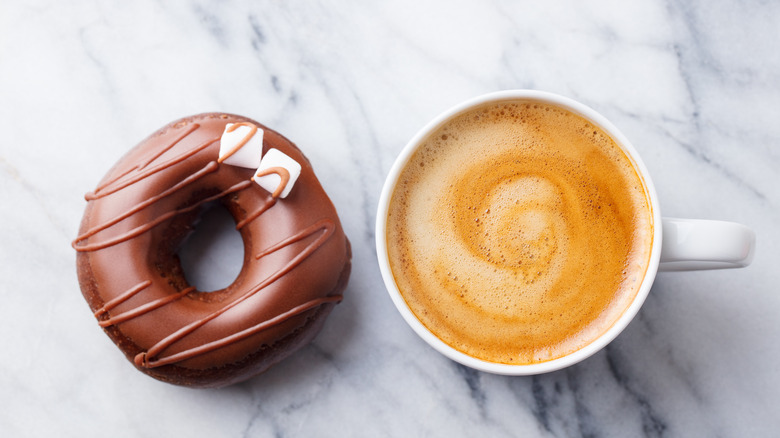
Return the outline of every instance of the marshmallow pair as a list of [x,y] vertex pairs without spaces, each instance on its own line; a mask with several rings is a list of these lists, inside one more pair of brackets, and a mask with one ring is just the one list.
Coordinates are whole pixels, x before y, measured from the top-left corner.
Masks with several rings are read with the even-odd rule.
[[300,175],[302,167],[298,162],[277,149],[270,149],[263,157],[262,153],[263,143],[263,130],[250,123],[228,123],[222,135],[218,162],[241,167],[257,169],[252,180],[276,197],[286,198]]

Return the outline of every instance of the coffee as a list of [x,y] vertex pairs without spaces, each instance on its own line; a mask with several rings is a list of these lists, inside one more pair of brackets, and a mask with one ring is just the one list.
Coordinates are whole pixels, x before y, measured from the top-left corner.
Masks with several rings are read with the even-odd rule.
[[450,119],[426,138],[405,166],[392,193],[387,220],[387,244],[390,267],[401,295],[417,318],[439,339],[461,352],[489,362],[512,364],[531,364],[558,358],[584,347],[610,328],[630,305],[639,288],[649,264],[653,235],[653,216],[645,186],[631,160],[609,135],[587,120],[560,107],[528,101],[491,103]]

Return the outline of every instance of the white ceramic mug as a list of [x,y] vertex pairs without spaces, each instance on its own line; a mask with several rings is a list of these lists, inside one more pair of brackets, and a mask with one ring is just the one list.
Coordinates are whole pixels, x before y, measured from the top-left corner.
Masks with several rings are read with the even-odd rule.
[[[607,345],[630,323],[647,297],[658,271],[735,268],[749,265],[753,256],[755,244],[755,233],[746,226],[731,222],[668,218],[661,217],[659,204],[652,180],[641,158],[625,136],[604,117],[589,107],[568,98],[551,93],[532,90],[508,90],[480,96],[460,104],[442,113],[419,131],[402,150],[387,177],[379,201],[376,226],[376,247],[380,269],[387,289],[395,305],[405,320],[419,336],[438,351],[453,360],[469,367],[487,372],[510,375],[530,375],[554,371],[574,364],[592,355]],[[633,161],[636,169],[645,182],[652,209],[654,229],[650,262],[639,291],[628,308],[611,327],[590,344],[565,356],[541,363],[511,365],[490,362],[475,358],[453,348],[438,338],[421,323],[408,307],[397,286],[389,264],[386,236],[386,228],[390,199],[400,174],[412,155],[430,134],[458,115],[485,104],[516,100],[533,101],[562,107],[588,120],[610,135]]]

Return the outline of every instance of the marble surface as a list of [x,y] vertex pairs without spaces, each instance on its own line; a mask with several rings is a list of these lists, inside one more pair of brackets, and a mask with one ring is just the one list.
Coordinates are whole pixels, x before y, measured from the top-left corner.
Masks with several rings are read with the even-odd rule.
[[[780,331],[779,256],[780,220],[780,108],[780,4],[760,1],[651,0],[578,2],[445,1],[227,2],[114,2],[33,0],[0,3],[0,202],[0,334],[0,436],[102,436],[113,430],[120,436],[703,436],[736,437],[777,436],[780,425]],[[487,91],[531,87],[571,96],[601,111],[631,139],[653,174],[664,215],[731,220],[747,224],[757,231],[758,248],[753,266],[742,270],[661,274],[638,317],[607,349],[569,369],[534,377],[505,377],[476,372],[449,361],[422,342],[402,320],[384,289],[376,262],[373,231],[376,206],[384,177],[405,142],[431,118],[455,103]],[[162,384],[135,371],[98,327],[80,293],[75,275],[75,253],[71,247],[85,204],[83,197],[125,151],[170,119],[204,111],[227,111],[250,116],[284,133],[306,152],[340,213],[354,250],[354,269],[346,295],[315,342],[270,371],[243,384],[219,390],[193,390]],[[218,239],[215,253],[230,252],[230,240]]]

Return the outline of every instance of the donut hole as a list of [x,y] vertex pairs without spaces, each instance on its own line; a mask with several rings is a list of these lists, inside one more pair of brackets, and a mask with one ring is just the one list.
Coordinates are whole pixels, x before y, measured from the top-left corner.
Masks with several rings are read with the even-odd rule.
[[200,292],[211,292],[221,290],[233,283],[239,274],[244,261],[244,250],[243,241],[232,216],[222,204],[216,202],[207,205],[195,224],[195,229],[182,243],[177,252],[186,281]]

